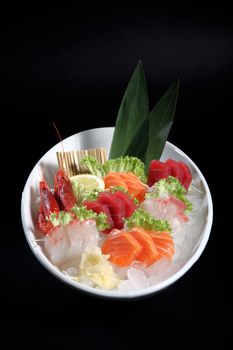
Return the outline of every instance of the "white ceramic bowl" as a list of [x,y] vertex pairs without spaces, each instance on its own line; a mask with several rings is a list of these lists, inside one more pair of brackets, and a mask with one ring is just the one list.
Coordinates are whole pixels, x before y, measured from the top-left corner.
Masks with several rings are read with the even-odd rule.
[[[174,268],[157,284],[147,288],[131,291],[124,292],[114,291],[107,291],[90,287],[76,282],[67,277],[54,266],[47,258],[43,252],[42,242],[36,241],[34,225],[36,214],[35,204],[39,197],[38,188],[38,183],[40,180],[41,169],[43,169],[44,178],[48,179],[48,184],[52,187],[53,177],[57,169],[57,164],[56,151],[61,151],[61,143],[57,144],[44,155],[35,166],[29,176],[26,183],[22,194],[21,211],[22,222],[26,238],[31,249],[42,265],[56,277],[65,283],[79,290],[98,296],[110,298],[133,298],[149,296],[172,284],[188,271],[201,255],[207,243],[210,233],[212,224],[213,212],[211,195],[206,181],[199,169],[189,157],[171,143],[167,142],[161,159],[171,158],[185,161],[189,166],[193,175],[198,181],[202,191],[205,195],[206,206],[204,211],[200,215],[201,223],[199,231],[195,233],[195,238],[182,259],[180,264],[174,264]],[[86,130],[69,137],[63,141],[64,150],[72,150],[87,149],[99,147],[106,147],[108,152],[110,148],[114,128],[109,127]]]

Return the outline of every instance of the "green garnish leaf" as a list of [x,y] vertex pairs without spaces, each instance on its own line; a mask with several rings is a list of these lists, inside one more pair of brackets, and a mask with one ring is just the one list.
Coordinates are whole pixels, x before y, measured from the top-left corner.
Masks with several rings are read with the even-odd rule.
[[126,151],[125,152],[124,156],[128,155],[130,156],[134,156],[142,160],[144,159],[147,148],[148,143],[149,127],[149,116],[148,118],[144,120],[143,124],[141,126],[137,131],[134,137],[131,141]]
[[169,223],[165,220],[159,220],[155,219],[152,215],[145,211],[139,208],[132,215],[132,216],[124,220],[128,229],[131,229],[135,227],[141,227],[147,230],[166,231],[171,232],[171,227]]
[[122,191],[120,192],[127,193],[129,196],[129,193],[124,187],[120,186],[114,186],[110,188],[110,191],[113,193],[117,191]]
[[53,225],[55,227],[60,225],[65,226],[71,221],[73,220],[73,218],[71,214],[67,212],[63,211],[61,211],[57,214],[58,213],[52,213],[49,218],[49,219]]
[[108,222],[106,214],[102,213],[97,214],[92,210],[87,209],[85,206],[80,206],[79,208],[76,204],[71,210],[72,210],[79,220],[80,221],[86,220],[89,219],[95,219],[96,223],[97,229],[101,231],[105,229],[110,227],[109,223]]
[[86,156],[81,160],[81,164],[85,164],[86,168],[87,167],[91,174],[95,175],[99,177],[103,177],[109,173],[110,172],[133,172],[141,181],[146,182],[146,178],[144,168],[144,163],[139,159],[135,157],[130,157],[128,156],[124,157],[120,157],[113,159],[111,159],[102,164],[92,156]]
[[97,214],[96,219],[95,217],[97,228],[100,231],[106,230],[104,229],[110,228],[110,226],[107,220],[107,215],[101,212],[102,213]]
[[178,95],[179,87],[179,80],[177,80],[165,93],[156,104],[149,114],[149,129],[148,144],[146,152],[143,159],[145,167],[147,171],[150,163],[152,159],[160,159],[162,153],[172,125],[175,114]]
[[177,198],[183,202],[186,206],[185,212],[187,213],[187,212],[191,211],[193,207],[192,203],[188,200],[186,196],[187,192],[178,179],[172,176],[168,176],[166,179],[162,179],[157,182],[153,185],[151,189],[152,191],[146,194],[146,198],[156,198],[160,197],[164,195],[171,195]]
[[113,159],[111,159],[104,163],[103,166],[106,175],[110,172],[133,172],[141,181],[146,182],[145,169],[144,163],[139,159],[136,157],[124,156],[126,157],[120,157]]
[[101,178],[105,175],[105,172],[103,168],[103,164],[98,161],[97,159],[92,156],[86,156],[82,158],[80,163],[86,167],[87,167],[91,174],[92,174]]
[[82,202],[86,201],[85,200],[89,201],[93,201],[96,200],[100,192],[102,192],[102,190],[95,189],[95,190],[87,192],[83,195]]
[[89,191],[85,188],[85,186],[77,181],[75,182],[73,182],[72,185],[73,190],[76,200],[77,204],[81,205],[80,204],[84,201],[87,200],[94,200],[98,197],[99,193],[103,190],[96,189]]
[[[126,154],[126,152],[128,149],[132,139],[133,139],[142,125],[144,121],[148,119],[149,109],[148,96],[146,82],[142,64],[140,60],[129,82],[122,100],[118,114],[117,118],[109,156],[110,159],[126,155],[132,155],[136,156],[137,153]],[[141,142],[142,140],[138,141]]]
[[163,151],[165,145],[174,119],[177,101],[179,86],[178,80],[170,86],[170,87],[160,99],[149,114],[148,101],[148,96],[145,78],[141,61],[139,62],[130,80],[121,104],[117,118],[114,131],[109,158],[115,158],[121,156],[133,156],[142,160],[145,164],[145,168],[147,173],[151,159],[159,159]]

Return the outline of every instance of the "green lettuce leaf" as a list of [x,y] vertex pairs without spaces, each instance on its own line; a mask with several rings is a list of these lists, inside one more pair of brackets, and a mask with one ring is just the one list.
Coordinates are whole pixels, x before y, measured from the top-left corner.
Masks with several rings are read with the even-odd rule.
[[110,228],[110,226],[108,222],[107,215],[101,212],[102,213],[97,214],[96,219],[95,217],[97,228],[100,231],[102,231],[108,228]]
[[87,209],[85,206],[78,207],[76,204],[72,209],[71,207],[71,209],[80,221],[86,220],[89,219],[95,219],[97,227],[97,229],[101,231],[110,227],[109,223],[108,222],[106,214],[102,213],[97,214],[92,210]]
[[71,221],[73,220],[73,218],[71,214],[67,212],[63,211],[60,211],[58,214],[54,213],[51,214],[49,218],[49,219],[53,225],[55,227],[60,225],[65,226]]
[[171,230],[172,230],[170,225],[167,221],[163,220],[159,220],[155,219],[152,215],[145,211],[139,208],[133,213],[131,217],[125,220],[128,229],[131,229],[135,227],[141,227],[145,229],[146,230],[167,231],[171,232]]
[[86,156],[82,158],[80,163],[86,167],[87,167],[91,174],[92,174],[101,178],[104,176],[105,176],[105,171],[103,167],[103,164],[98,161],[97,159],[92,156]]
[[124,156],[126,157],[120,157],[113,159],[111,159],[104,163],[103,166],[104,169],[106,174],[110,172],[133,172],[141,181],[146,182],[145,169],[144,163],[138,158],[136,157]]
[[120,186],[114,186],[112,187],[111,187],[110,191],[113,193],[117,191],[120,191],[129,195],[131,195],[129,193],[124,187]]
[[83,201],[88,200],[95,200],[98,196],[98,194],[102,191],[98,189],[91,190],[93,191],[88,191],[83,184],[79,183],[78,181],[74,181],[72,184],[73,191],[76,199],[77,204],[79,204],[80,205]]
[[172,176],[170,176],[165,179],[162,179],[155,183],[152,187],[152,191],[146,194],[146,198],[156,198],[160,197],[164,195],[171,195],[177,198],[183,202],[186,206],[185,212],[187,212],[191,211],[193,207],[192,203],[188,200],[186,196],[187,192],[178,179]]
[[110,172],[133,172],[141,181],[146,182],[146,178],[144,164],[141,160],[136,157],[132,157],[128,156],[115,158],[116,159],[111,159],[102,164],[95,159],[94,157],[90,156],[86,156],[81,160],[81,164],[85,165],[89,170],[91,174],[95,175],[102,178],[103,177]]
[[178,95],[179,89],[179,79],[170,86],[170,87],[165,93],[159,100],[149,114],[149,131],[147,148],[143,158],[140,159],[144,160],[146,172],[149,168],[149,164],[152,159],[160,159],[162,153],[168,137],[174,118],[175,114]]
[[[79,207],[76,205],[71,209],[75,215],[79,220],[79,221],[83,221],[89,219],[94,219],[96,222],[97,229],[101,231],[106,229],[110,227],[110,226],[108,222],[106,214],[102,213],[98,214],[91,210],[89,210],[84,206]],[[73,219],[73,217],[71,213],[63,211],[60,211],[58,214],[54,213],[51,214],[49,218],[53,225],[55,227],[59,225],[65,226],[69,224]]]

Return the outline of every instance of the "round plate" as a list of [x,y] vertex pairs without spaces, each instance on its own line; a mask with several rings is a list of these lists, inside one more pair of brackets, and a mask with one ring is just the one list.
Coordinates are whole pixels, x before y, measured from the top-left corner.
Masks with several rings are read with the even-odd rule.
[[[138,290],[121,292],[117,291],[107,291],[90,287],[76,282],[67,277],[56,267],[47,258],[43,251],[43,243],[37,239],[35,232],[36,204],[39,197],[38,184],[41,179],[41,174],[43,170],[43,175],[51,187],[53,186],[53,178],[58,166],[56,152],[62,150],[60,142],[52,148],[38,161],[29,176],[26,183],[22,194],[21,207],[21,212],[22,222],[26,238],[31,249],[42,265],[55,276],[67,284],[79,290],[98,296],[110,298],[133,298],[149,296],[172,284],[188,271],[201,255],[207,243],[211,230],[213,215],[212,201],[210,192],[206,181],[200,170],[188,156],[175,146],[167,141],[161,159],[162,160],[169,158],[184,161],[190,168],[193,176],[198,184],[198,187],[203,195],[205,200],[205,206],[200,213],[198,229],[195,233],[194,237],[183,256],[181,251],[181,258],[178,263],[174,263],[169,273],[165,275],[160,282],[153,286]],[[63,146],[66,151],[106,147],[108,154],[114,130],[115,129],[111,127],[86,130],[69,137],[63,141]]]

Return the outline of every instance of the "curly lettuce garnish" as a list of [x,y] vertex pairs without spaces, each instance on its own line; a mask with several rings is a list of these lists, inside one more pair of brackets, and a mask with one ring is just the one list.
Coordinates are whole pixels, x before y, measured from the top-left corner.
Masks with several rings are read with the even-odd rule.
[[90,172],[92,174],[101,178],[105,176],[106,175],[105,171],[103,167],[103,164],[98,161],[95,157],[91,156],[86,156],[81,159],[80,163],[86,167]]
[[76,200],[77,203],[80,204],[84,201],[87,200],[96,200],[98,196],[98,194],[103,190],[97,189],[96,189],[89,191],[85,188],[85,186],[77,181],[75,182],[73,182],[72,185],[73,190]]
[[146,194],[146,198],[156,198],[164,196],[168,196],[171,195],[184,202],[184,203],[186,207],[184,212],[188,212],[192,210],[193,206],[191,202],[186,198],[187,192],[185,188],[184,188],[178,179],[172,176],[168,176],[166,179],[162,179],[155,183],[152,187],[152,191]]
[[152,215],[145,211],[139,208],[132,215],[132,216],[125,220],[126,225],[128,229],[131,229],[135,227],[141,227],[145,229],[146,230],[167,231],[171,232],[172,229],[169,223],[165,220],[159,220],[155,219]]
[[[97,230],[102,231],[110,227],[106,214],[102,213],[96,214],[93,210],[89,210],[84,206],[78,207],[76,204],[75,206],[71,208],[71,210],[79,221],[82,221],[90,219],[94,219],[96,222]],[[63,211],[60,211],[58,214],[54,213],[51,214],[49,218],[54,227],[61,225],[64,226],[68,225],[74,218],[74,217],[71,213]]]
[[126,156],[124,157],[119,157],[115,159],[111,159],[104,163],[103,166],[106,174],[110,172],[133,172],[142,182],[146,182],[145,169],[144,163],[138,158],[134,157]]
[[127,156],[123,157],[119,157],[115,159],[111,159],[102,164],[92,156],[86,156],[81,160],[81,164],[88,168],[91,174],[95,175],[102,178],[110,172],[133,172],[142,182],[146,182],[145,167],[144,163],[138,158],[134,157]]
[[97,214],[92,210],[87,209],[85,206],[78,207],[76,204],[71,210],[73,211],[77,218],[81,221],[89,219],[95,219],[96,223],[97,229],[101,231],[106,229],[110,227],[106,214],[102,213]]
[[73,220],[73,219],[72,215],[69,212],[61,211],[57,214],[58,213],[51,213],[49,219],[53,225],[55,227],[60,225],[65,226],[69,224],[69,222]]

